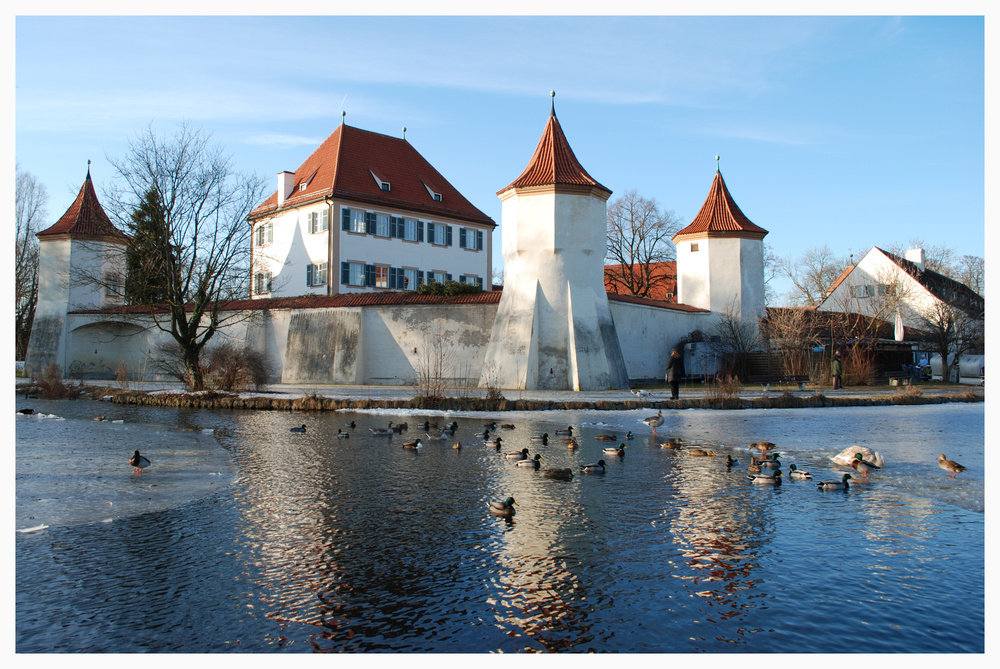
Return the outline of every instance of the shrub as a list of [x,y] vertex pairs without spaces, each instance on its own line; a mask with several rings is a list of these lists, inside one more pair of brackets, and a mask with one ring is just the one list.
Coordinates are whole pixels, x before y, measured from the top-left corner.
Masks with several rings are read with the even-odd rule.
[[444,284],[434,281],[424,284],[420,286],[417,292],[422,295],[430,295],[451,296],[465,294],[479,293],[483,290],[476,285],[462,282],[448,281]]
[[239,348],[227,342],[213,348],[208,352],[206,370],[206,383],[216,389],[226,391],[261,390],[267,383],[272,373],[270,361],[265,353],[249,348]]

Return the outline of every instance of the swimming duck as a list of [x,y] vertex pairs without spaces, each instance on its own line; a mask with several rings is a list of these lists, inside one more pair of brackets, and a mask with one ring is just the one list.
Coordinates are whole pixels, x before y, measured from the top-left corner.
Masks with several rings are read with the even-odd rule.
[[752,474],[747,476],[754,484],[773,485],[780,485],[782,474],[780,470],[774,470],[773,474]]
[[543,444],[543,445],[547,445],[548,438],[548,434],[545,433],[541,435],[533,435],[530,437],[530,441],[535,442],[539,442]]
[[306,431],[306,425],[304,424],[300,427],[294,427],[290,429],[290,432],[297,433],[305,433]]
[[634,438],[633,433],[630,431],[626,433],[625,439],[628,440],[633,440]]
[[759,451],[764,454],[769,450],[776,448],[776,446],[774,443],[766,441],[762,441],[751,444],[751,448]]
[[107,420],[105,416],[98,416],[93,419],[96,422],[104,422]]
[[731,467],[734,465],[738,464],[738,461],[731,458],[731,456],[727,454],[726,459],[726,464],[727,468]]
[[851,463],[851,467],[857,471],[862,473],[863,478],[867,476],[868,471],[874,471],[882,468],[871,462],[864,460],[863,454],[859,452],[855,454],[855,458]]
[[603,434],[595,436],[595,439],[600,440],[609,440],[613,441],[616,440],[616,435],[612,434]]
[[345,424],[345,427],[352,429],[356,429],[356,422],[353,420],[348,423]]
[[555,430],[555,434],[558,435],[563,435],[572,436],[572,433],[573,429],[570,425],[568,428],[564,430],[558,429]]
[[508,459],[515,460],[524,460],[528,458],[529,449],[524,447],[521,451],[508,452],[503,455]]
[[579,445],[575,437],[572,437],[567,443],[569,450],[575,450]]
[[527,460],[521,460],[515,463],[516,466],[521,467],[530,467],[536,470],[538,470],[540,466],[540,461],[542,458],[541,454],[536,454],[533,459]]
[[502,430],[503,429],[507,430],[511,430],[515,429],[515,425],[511,424],[503,424],[500,426]]
[[441,431],[446,434],[453,435],[456,430],[458,426],[457,422],[453,421],[444,427]]
[[666,442],[660,444],[660,448],[667,449],[676,450],[680,448],[682,443],[681,439],[674,437],[676,438],[671,438]]
[[392,431],[393,422],[390,421],[387,428],[369,428],[373,435],[382,436],[391,436],[393,432]]
[[799,470],[795,464],[791,464],[789,467],[789,477],[795,480],[807,480],[812,479],[811,474],[807,471]]
[[573,476],[572,470],[568,468],[564,468],[560,469],[550,469],[542,470],[541,475],[547,478],[562,480],[572,480]]
[[515,515],[516,511],[513,507],[517,505],[513,497],[508,497],[505,501],[501,502],[497,501],[489,501],[489,510],[491,514],[499,516],[511,517]]
[[658,414],[655,416],[648,417],[643,420],[645,424],[653,429],[653,433],[656,434],[656,428],[662,425],[664,421],[664,419],[662,415],[662,411],[658,411]]
[[755,457],[751,456],[750,464],[748,467],[748,472],[752,474],[761,474],[762,469],[758,462],[756,461]]
[[761,468],[769,469],[773,470],[780,469],[781,464],[776,453],[772,453],[770,458],[762,460],[760,464]]
[[408,423],[401,423],[403,424],[393,425],[390,427],[391,431],[398,434],[408,429]]
[[485,440],[484,445],[490,446],[494,446],[498,451],[500,450],[502,441],[503,441],[501,437],[496,437],[494,441],[490,442]]
[[31,415],[35,413],[34,409],[28,408],[24,408],[19,410],[16,412],[23,415]]
[[[422,421],[424,422],[417,423],[416,426],[417,429],[425,430],[429,430],[432,426],[430,421]],[[436,423],[434,426],[436,427]]]
[[688,455],[693,456],[702,456],[713,457],[716,455],[713,450],[707,449],[700,449],[694,448],[687,451]]
[[129,464],[135,468],[134,471],[141,474],[143,469],[150,466],[150,461],[146,457],[142,456],[138,450],[135,450],[133,454],[129,460]]
[[403,448],[410,449],[415,449],[417,450],[422,449],[423,445],[421,440],[419,438],[412,442],[407,442],[403,444]]
[[350,434],[341,430],[339,428],[336,437],[339,439],[345,439],[350,437]]
[[497,428],[497,425],[495,421],[491,421],[490,423],[487,423],[483,425],[483,427],[489,430],[494,430],[494,432]]
[[940,454],[938,457],[938,465],[946,471],[951,472],[948,476],[955,478],[958,473],[966,471],[966,467],[954,461],[946,459],[944,454]]
[[487,439],[489,438],[490,432],[488,429],[484,429],[483,431],[475,433],[474,435],[476,438]]
[[847,467],[852,467],[851,463],[856,459],[856,454],[860,452],[863,456],[864,460],[872,463],[880,468],[885,466],[884,458],[876,451],[864,446],[853,445],[844,449],[835,456],[829,458],[836,464]]
[[583,465],[579,468],[585,473],[604,473],[606,465],[605,461],[602,459],[596,463]]
[[465,444],[460,441],[453,444],[452,448],[456,450],[460,450],[462,448],[466,447],[466,444]]
[[853,479],[851,475],[845,473],[840,481],[825,481],[817,484],[820,490],[831,490],[838,489],[847,490],[849,487],[848,480]]
[[625,457],[625,450],[627,447],[622,443],[616,448],[606,448],[602,450],[605,456],[621,457]]

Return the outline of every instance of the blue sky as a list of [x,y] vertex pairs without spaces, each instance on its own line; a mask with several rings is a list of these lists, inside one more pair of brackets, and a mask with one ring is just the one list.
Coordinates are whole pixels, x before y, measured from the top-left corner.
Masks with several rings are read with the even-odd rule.
[[[49,190],[49,223],[65,212],[82,183],[89,158],[98,192],[112,175],[105,157],[123,154],[127,140],[149,123],[166,134],[184,119],[210,133],[233,154],[240,168],[275,179],[277,171],[294,170],[337,125],[344,110],[348,124],[398,137],[405,125],[407,140],[477,207],[501,223],[497,191],[517,177],[528,162],[548,117],[551,90],[556,90],[556,113],[577,156],[591,175],[618,194],[632,187],[689,222],[705,200],[720,154],[722,174],[739,206],[752,221],[770,231],[766,241],[779,257],[795,256],[824,243],[840,255],[922,238],[928,245],[945,244],[964,254],[985,256],[984,17],[783,16],[717,17],[664,16],[320,17],[197,17],[23,16],[15,18],[15,155],[18,166],[39,178]],[[500,263],[500,230],[495,234],[496,262]]]

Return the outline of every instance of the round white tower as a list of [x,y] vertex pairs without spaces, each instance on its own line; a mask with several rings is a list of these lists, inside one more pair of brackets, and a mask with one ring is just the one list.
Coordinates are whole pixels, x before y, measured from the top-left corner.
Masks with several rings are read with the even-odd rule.
[[572,390],[592,390],[628,387],[628,379],[605,288],[603,263],[606,251],[606,203],[612,192],[592,178],[574,156],[554,112],[554,100],[550,116],[537,148],[523,174],[496,195],[501,199],[504,267],[504,288],[487,349],[481,383],[506,388]]

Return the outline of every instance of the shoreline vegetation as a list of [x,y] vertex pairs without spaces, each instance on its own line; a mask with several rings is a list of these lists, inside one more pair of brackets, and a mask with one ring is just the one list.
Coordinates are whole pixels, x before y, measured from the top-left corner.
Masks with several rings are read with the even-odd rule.
[[508,399],[502,396],[482,397],[471,396],[394,398],[388,399],[360,398],[356,399],[334,398],[316,394],[303,395],[299,397],[271,396],[267,392],[239,393],[216,391],[189,392],[145,391],[109,386],[85,385],[81,383],[52,388],[42,384],[23,384],[16,391],[29,397],[90,399],[128,405],[245,410],[294,411],[328,411],[358,409],[415,409],[457,411],[501,411],[588,410],[612,411],[646,409],[675,410],[690,409],[739,410],[747,409],[816,408],[858,406],[889,406],[984,402],[985,392],[965,386],[943,394],[925,395],[917,385],[883,393],[865,388],[863,395],[825,396],[820,389],[810,393],[777,390],[759,395],[745,397],[706,390],[699,396],[670,400],[651,397],[621,400]]

